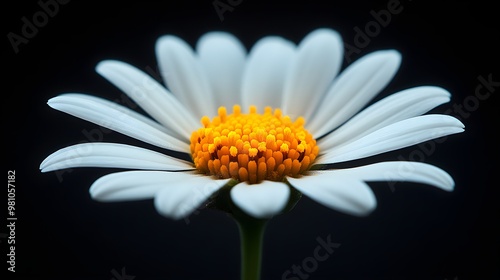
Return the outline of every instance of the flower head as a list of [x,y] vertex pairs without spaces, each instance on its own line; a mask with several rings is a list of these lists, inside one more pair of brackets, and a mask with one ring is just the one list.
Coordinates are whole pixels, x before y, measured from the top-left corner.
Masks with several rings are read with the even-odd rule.
[[264,114],[258,114],[255,106],[250,106],[248,114],[241,113],[240,105],[234,105],[233,114],[227,115],[226,107],[220,107],[218,116],[214,117],[211,122],[207,116],[202,118],[203,127],[193,133],[191,137],[191,152],[196,169],[205,175],[212,175],[216,178],[232,178],[240,182],[247,182],[251,184],[259,183],[264,180],[275,181],[282,181],[287,176],[296,177],[308,170],[318,154],[319,149],[313,136],[303,127],[304,123],[303,117],[293,121],[287,116],[282,116],[281,110],[266,107]]
[[402,148],[435,138],[463,131],[463,124],[455,118],[444,115],[422,115],[450,99],[450,94],[442,88],[431,86],[414,87],[391,95],[367,107],[372,98],[390,82],[400,65],[401,57],[397,51],[389,50],[370,53],[348,66],[339,76],[343,54],[342,40],[334,30],[320,29],[310,33],[298,45],[279,37],[266,37],[257,42],[248,55],[240,42],[230,34],[219,32],[208,33],[199,39],[195,52],[182,40],[173,36],[163,36],[155,47],[166,88],[137,68],[120,61],[102,61],[96,71],[123,91],[148,113],[152,119],[115,103],[84,94],[68,93],[50,99],[48,103],[51,107],[165,149],[189,154],[192,162],[147,149],[117,143],[90,143],[74,145],[57,151],[46,158],[40,166],[43,172],[65,168],[90,166],[124,168],[137,170],[114,173],[98,179],[89,189],[93,198],[102,201],[116,201],[154,198],[156,207],[161,214],[175,219],[185,217],[226,186],[232,204],[246,214],[258,218],[266,218],[282,212],[290,201],[291,193],[297,191],[330,208],[354,215],[366,215],[376,208],[376,198],[365,182],[392,180],[425,183],[448,191],[453,189],[455,183],[446,172],[431,165],[415,162],[385,162],[339,169],[328,169],[332,164],[351,161]]

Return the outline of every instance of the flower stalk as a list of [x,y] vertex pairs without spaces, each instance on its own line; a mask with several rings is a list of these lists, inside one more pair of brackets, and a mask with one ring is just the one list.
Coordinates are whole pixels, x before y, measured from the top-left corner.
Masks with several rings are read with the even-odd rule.
[[236,216],[234,217],[238,225],[240,234],[241,254],[241,280],[259,280],[260,278],[262,257],[263,239],[265,229],[268,219],[257,219],[244,215],[246,216]]

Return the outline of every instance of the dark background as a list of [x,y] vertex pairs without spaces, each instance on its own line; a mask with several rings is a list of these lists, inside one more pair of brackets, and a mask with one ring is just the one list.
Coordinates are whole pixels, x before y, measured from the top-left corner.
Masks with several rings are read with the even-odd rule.
[[[310,31],[322,27],[335,28],[349,45],[354,45],[355,27],[363,29],[373,18],[369,11],[385,9],[389,1],[352,2],[339,4],[301,1],[297,4],[245,0],[220,20],[211,1],[163,1],[158,3],[118,2],[114,4],[71,2],[59,6],[59,12],[15,53],[7,37],[8,32],[21,33],[22,17],[30,19],[40,8],[36,1],[3,4],[3,84],[2,121],[4,145],[3,163],[4,171],[16,169],[16,273],[7,273],[8,279],[113,279],[115,271],[121,274],[122,268],[136,280],[155,279],[239,279],[239,246],[237,225],[225,214],[211,210],[203,210],[184,221],[172,221],[157,214],[151,201],[106,204],[91,200],[87,189],[97,178],[117,170],[94,168],[82,168],[60,174],[62,182],[55,172],[41,174],[37,167],[45,157],[59,148],[89,140],[85,133],[97,136],[98,126],[56,111],[45,104],[48,99],[63,92],[83,92],[114,100],[122,94],[94,71],[95,64],[104,59],[124,60],[142,69],[156,69],[154,42],[160,35],[176,34],[193,46],[203,33],[214,30],[228,31],[239,37],[248,49],[260,38],[267,35],[280,35],[297,43]],[[449,172],[457,182],[455,192],[447,193],[425,185],[405,183],[371,183],[378,200],[378,208],[367,218],[358,218],[334,212],[304,197],[290,213],[271,219],[265,237],[262,279],[281,279],[284,272],[313,254],[317,237],[327,238],[342,245],[310,275],[308,279],[499,279],[499,189],[494,177],[498,172],[498,103],[500,91],[498,86],[488,99],[482,101],[462,119],[466,126],[465,133],[449,137],[444,143],[435,144],[435,151],[422,155],[421,147],[413,147],[355,162],[361,164],[384,160],[414,159],[433,164]],[[392,16],[391,20],[352,60],[375,50],[394,48],[403,53],[403,63],[394,80],[377,98],[417,85],[439,85],[453,93],[451,102],[433,110],[439,114],[473,99],[479,76],[499,81],[499,46],[498,10],[484,1],[438,1],[432,2],[401,0],[403,12]],[[117,133],[102,133],[102,141],[127,143],[156,149]],[[6,270],[7,241],[1,238],[2,273]],[[2,225],[0,234],[8,230]]]

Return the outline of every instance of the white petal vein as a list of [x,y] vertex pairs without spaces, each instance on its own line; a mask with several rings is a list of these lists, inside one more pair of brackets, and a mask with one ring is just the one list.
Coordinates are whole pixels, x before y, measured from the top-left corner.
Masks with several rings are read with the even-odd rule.
[[195,169],[191,163],[160,153],[146,149],[129,145],[112,143],[83,143],[66,147],[55,152],[50,155],[41,163],[40,167],[42,172],[46,172],[61,169],[79,167],[101,167],[118,168],[141,169],[164,170],[168,171],[179,170],[190,170]]
[[156,81],[151,77],[138,69],[126,63],[119,61],[107,60],[99,63],[95,70],[100,74],[123,91],[156,120],[166,127],[174,131],[181,136],[183,140],[189,140],[192,131],[200,126],[193,116],[167,89]]
[[337,127],[350,118],[360,110],[391,81],[399,67],[401,60],[401,56],[399,52],[391,50],[379,51],[366,55],[355,62],[343,71],[334,81],[324,98],[323,98],[315,116],[310,121],[308,127],[315,137],[318,138]]
[[423,86],[405,90],[391,95],[372,105],[356,115],[351,119],[333,132],[327,135],[318,141],[321,151],[325,153],[332,147],[339,147],[344,144],[362,137],[378,129],[399,121],[424,114],[433,108],[450,100],[450,93],[442,88],[431,86]]
[[48,105],[55,109],[94,123],[159,147],[176,151],[185,152],[189,152],[189,145],[174,137],[167,134],[164,127],[140,114],[118,104],[99,98],[83,94],[69,93],[60,95],[49,100]]
[[460,121],[453,117],[445,115],[424,115],[397,122],[375,131],[363,137],[348,143],[339,147],[333,147],[317,159],[317,163],[321,164],[342,162],[366,157],[410,146],[436,138],[452,134],[463,132],[464,125]]

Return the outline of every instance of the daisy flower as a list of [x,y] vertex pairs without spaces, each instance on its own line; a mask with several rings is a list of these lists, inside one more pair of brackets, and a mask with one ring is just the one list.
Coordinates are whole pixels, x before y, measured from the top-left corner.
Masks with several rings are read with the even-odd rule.
[[[64,148],[48,156],[40,166],[42,172],[75,167],[114,167],[134,170],[115,173],[100,178],[90,188],[91,197],[100,201],[115,201],[153,199],[158,213],[176,220],[185,217],[209,200],[211,204],[232,214],[240,221],[244,259],[261,252],[251,244],[259,244],[261,222],[288,210],[302,194],[331,209],[358,216],[367,215],[376,208],[376,198],[366,182],[375,181],[404,181],[428,184],[447,191],[454,190],[454,181],[445,171],[425,163],[392,161],[348,168],[332,168],[333,164],[360,159],[414,145],[431,139],[462,132],[465,126],[452,116],[424,113],[450,100],[449,92],[436,86],[420,86],[395,93],[369,106],[370,102],[394,77],[401,63],[401,54],[394,50],[375,51],[364,56],[339,73],[343,59],[343,43],[338,33],[329,29],[319,29],[310,33],[297,45],[281,37],[269,36],[258,41],[247,54],[241,42],[231,34],[220,32],[207,33],[200,38],[194,50],[180,38],[171,35],[159,38],[156,45],[156,53],[165,87],[142,71],[124,62],[110,60],[99,62],[97,72],[124,92],[150,116],[144,116],[125,107],[97,97],[79,93],[66,93],[50,99],[47,104],[55,109],[97,124],[163,149],[189,154],[191,161],[143,148],[115,143],[84,143]],[[243,271],[256,274],[245,279],[258,278],[258,266]]]

